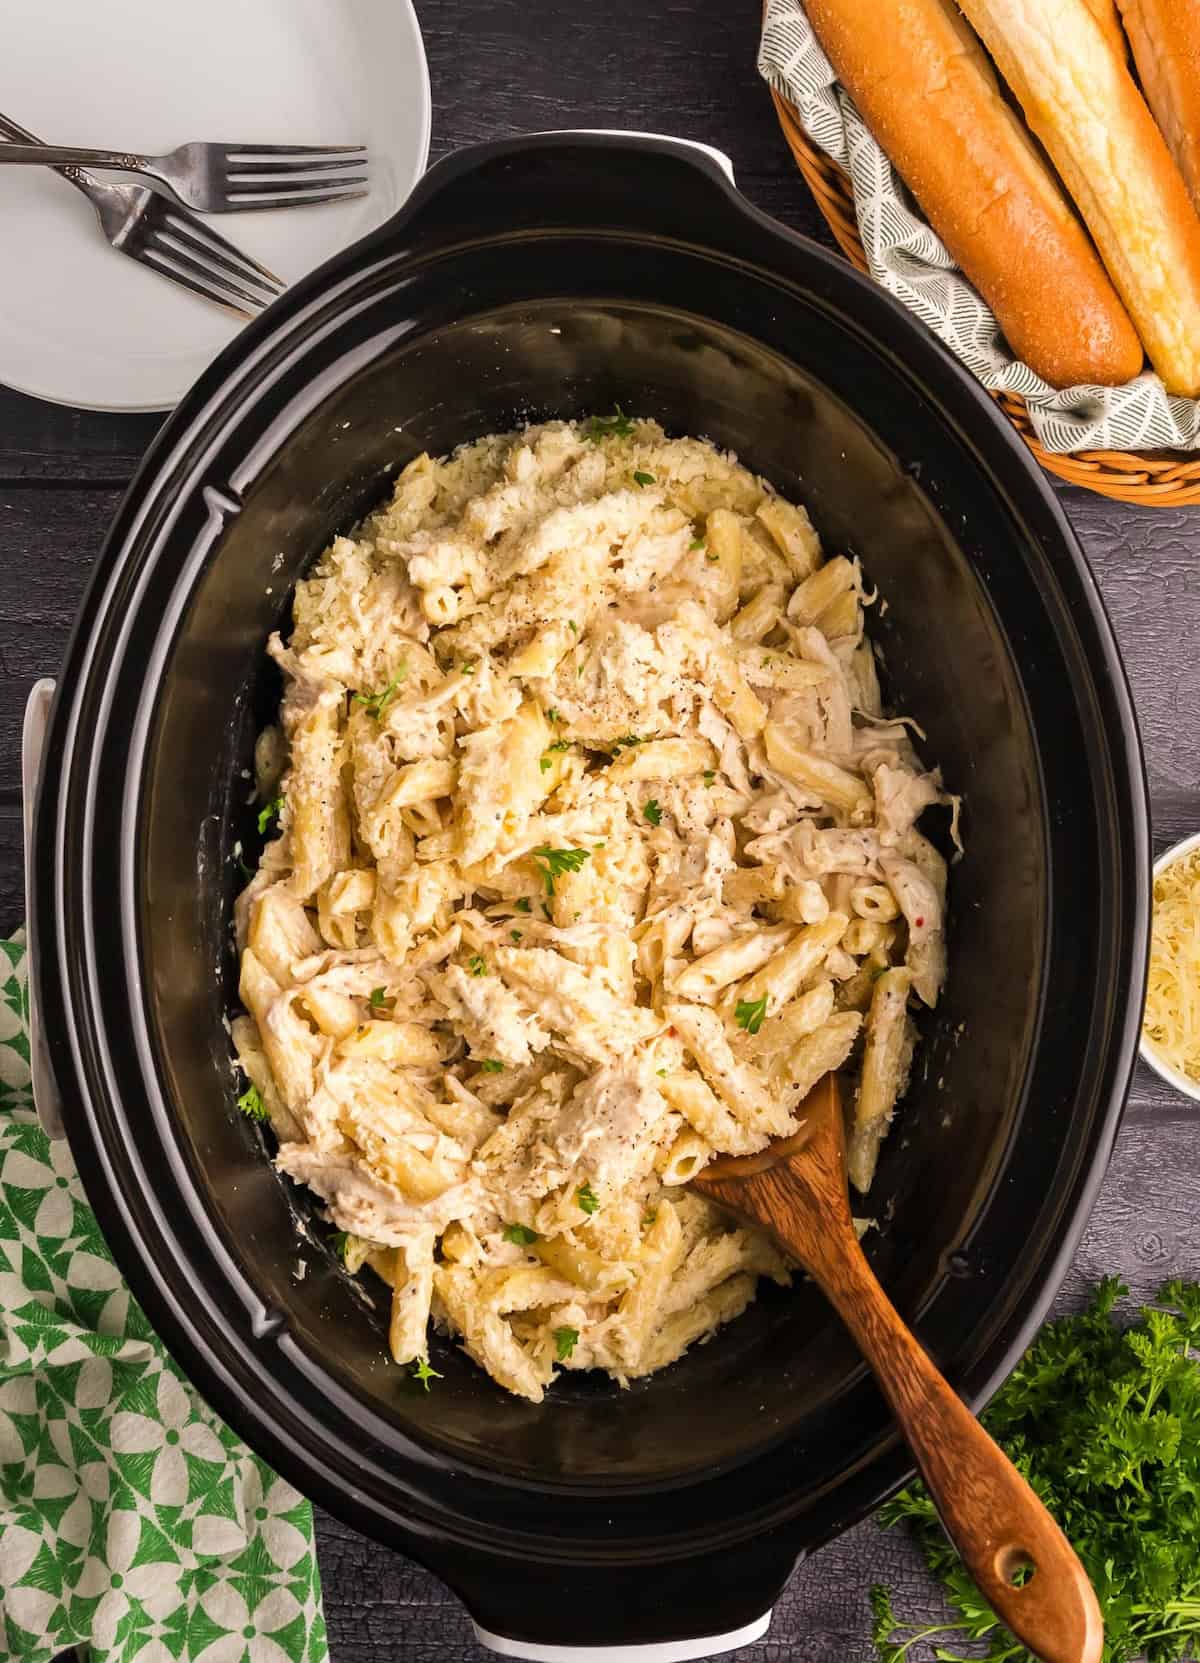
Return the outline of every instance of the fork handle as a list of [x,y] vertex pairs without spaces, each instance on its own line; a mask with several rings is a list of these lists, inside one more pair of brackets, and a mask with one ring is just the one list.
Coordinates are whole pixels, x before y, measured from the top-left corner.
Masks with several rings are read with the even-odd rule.
[[0,145],[0,164],[98,167],[123,171],[140,172],[147,169],[153,159],[139,154],[77,147],[70,147],[28,143],[10,142]]

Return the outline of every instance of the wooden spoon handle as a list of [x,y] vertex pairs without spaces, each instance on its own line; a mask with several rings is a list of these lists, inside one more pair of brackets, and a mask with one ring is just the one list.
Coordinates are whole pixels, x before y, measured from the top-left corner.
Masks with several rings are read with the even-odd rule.
[[941,1375],[886,1296],[860,1249],[839,1243],[837,1254],[826,1254],[810,1268],[856,1338],[890,1404],[949,1535],[989,1604],[1020,1640],[1045,1663],[1095,1663],[1103,1648],[1102,1616],[1090,1582],[1069,1541],[1029,1485]]

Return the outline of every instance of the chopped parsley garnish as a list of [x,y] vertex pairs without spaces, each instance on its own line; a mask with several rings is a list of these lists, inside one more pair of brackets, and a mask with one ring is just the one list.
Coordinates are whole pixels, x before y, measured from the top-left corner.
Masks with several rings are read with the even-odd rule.
[[564,739],[551,744],[548,748],[549,753],[559,753],[568,751],[571,747],[571,742]]
[[564,753],[570,750],[572,744],[564,739],[549,745],[546,751],[539,759],[539,767],[542,772],[548,772],[552,766],[552,753]]
[[538,1233],[528,1227],[518,1223],[512,1223],[505,1226],[502,1234],[505,1241],[518,1246],[528,1246],[539,1239]]
[[667,1067],[657,1069],[656,1073],[658,1077],[666,1077],[668,1073]]
[[378,721],[382,719],[388,705],[396,695],[397,690],[408,674],[407,663],[402,663],[395,678],[381,691],[377,693],[355,692],[352,696],[352,702],[362,705],[372,717]]
[[694,538],[689,546],[689,550],[693,552],[700,551],[705,548],[705,542],[703,538]]
[[594,1214],[600,1206],[599,1198],[595,1194],[589,1181],[584,1184],[577,1189],[575,1198],[580,1209],[589,1215]]
[[480,977],[486,974],[488,969],[485,959],[480,954],[474,954],[467,960],[467,966],[472,976]]
[[555,880],[566,873],[578,873],[592,852],[584,849],[553,848],[542,846],[532,851],[532,858],[538,863],[547,895],[553,897],[555,893]]
[[578,635],[578,628],[577,623],[573,620],[568,620],[568,626],[573,634]]
[[440,1379],[444,1377],[432,1368],[426,1358],[418,1358],[412,1364],[412,1377],[423,1385],[426,1392],[430,1391],[430,1381],[435,1378]]
[[597,443],[607,437],[629,437],[633,431],[633,423],[617,404],[612,415],[605,417],[591,417],[586,425],[585,436],[590,442]]
[[539,770],[544,773],[550,771],[552,764],[551,758],[547,755],[543,754],[539,759]]
[[460,666],[460,673],[466,676],[472,676],[477,672],[478,664],[477,662],[463,662]]
[[488,1074],[496,1074],[503,1071],[505,1066],[499,1059],[481,1059],[480,1066],[481,1071]]
[[376,1009],[382,1007],[385,1003],[387,998],[386,989],[381,986],[372,990],[369,997],[369,1004],[371,1008]]
[[655,1207],[650,1209],[643,1215],[642,1224],[644,1228],[648,1228],[656,1222],[659,1210]]
[[[1065,1529],[1096,1591],[1104,1621],[1104,1663],[1143,1657],[1161,1663],[1200,1656],[1200,1586],[1195,1572],[1200,1559],[1200,1360],[1200,1284],[1176,1279],[1165,1284],[1131,1327],[1115,1321],[1115,1308],[1129,1290],[1114,1277],[1098,1283],[1086,1311],[1049,1323],[983,1414],[983,1422]],[[936,1625],[910,1624],[896,1615],[886,1588],[872,1591],[877,1655],[888,1663],[909,1657],[915,1641],[931,1637],[938,1657],[958,1656],[969,1640],[983,1642],[973,1655],[990,1663],[1030,1661],[1030,1655],[998,1621],[942,1532],[931,1499],[917,1483],[886,1504],[879,1517],[885,1527],[907,1522],[930,1568],[945,1584],[949,1610]]]
[[557,724],[559,720],[559,713],[555,707],[551,707],[546,711],[547,720],[552,724]]
[[752,1001],[738,1001],[735,1010],[735,1020],[738,1025],[752,1035],[758,1033],[765,1017],[767,1006],[767,996],[763,995],[760,999]]
[[258,1089],[252,1082],[245,1091],[237,1099],[237,1108],[250,1119],[257,1121],[266,1121],[269,1117],[268,1112]]
[[514,928],[510,930],[510,938],[514,944],[519,944],[522,939],[522,932]]
[[339,1260],[345,1263],[347,1253],[351,1239],[350,1233],[343,1231],[337,1231],[331,1239],[331,1246],[334,1253]]
[[656,827],[661,824],[662,812],[657,799],[649,799],[643,807],[643,817],[651,824]]
[[702,776],[706,787],[711,787],[715,781],[716,773],[714,769],[705,769]]
[[633,734],[628,734],[616,740],[612,747],[612,755],[617,756],[623,748],[638,746],[646,741],[641,737]]
[[657,483],[655,476],[651,473],[641,470],[636,470],[633,474],[634,481],[639,487],[643,487]]
[[528,914],[531,909],[530,897],[521,897],[516,900],[515,905],[517,911],[523,913]]
[[268,802],[260,811],[257,818],[257,826],[260,835],[265,835],[270,824],[278,818],[283,806],[284,798],[280,795]]
[[553,1331],[553,1336],[555,1341],[557,1360],[561,1362],[570,1358],[579,1339],[579,1330],[569,1326],[560,1326]]

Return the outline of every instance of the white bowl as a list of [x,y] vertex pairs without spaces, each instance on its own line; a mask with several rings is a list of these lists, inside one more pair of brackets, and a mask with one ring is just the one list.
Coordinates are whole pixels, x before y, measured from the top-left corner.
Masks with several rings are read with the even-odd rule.
[[[1147,1038],[1143,1028],[1139,1041],[1139,1052],[1144,1061],[1163,1079],[1177,1090],[1194,1101],[1200,1102],[1200,1082],[1195,1081],[1172,1066]],[[1200,845],[1200,832],[1197,832],[1166,849],[1154,862],[1153,875],[1155,880],[1167,866],[1190,853]]]

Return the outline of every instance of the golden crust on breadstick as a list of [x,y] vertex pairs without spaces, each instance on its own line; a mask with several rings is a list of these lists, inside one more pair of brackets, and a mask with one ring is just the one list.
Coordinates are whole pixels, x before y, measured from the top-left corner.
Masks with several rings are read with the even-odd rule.
[[837,75],[953,257],[990,306],[1015,354],[1055,386],[1123,383],[1141,371],[1144,356],[1135,329],[1082,225],[1016,114],[1005,101],[984,51],[949,0],[807,0],[808,17]]
[[1089,10],[1101,28],[1117,56],[1123,61],[1128,60],[1129,46],[1117,8],[1116,0],[1085,0]]
[[1200,223],[1181,175],[1125,63],[1118,58],[1084,0],[961,0],[963,11],[984,42],[1082,214],[1153,363],[1171,393],[1200,396]]
[[1200,0],[1122,0],[1123,21],[1146,98],[1196,206],[1200,211]]

